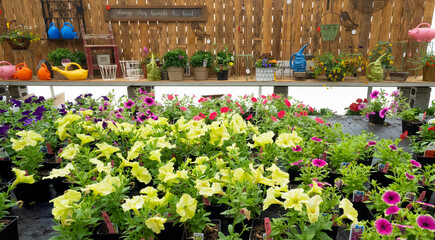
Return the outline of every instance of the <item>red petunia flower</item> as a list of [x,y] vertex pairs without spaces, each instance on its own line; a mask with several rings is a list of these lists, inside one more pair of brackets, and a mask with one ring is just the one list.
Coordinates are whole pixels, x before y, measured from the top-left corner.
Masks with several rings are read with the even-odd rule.
[[231,109],[228,107],[222,107],[221,109],[221,113],[226,113]]
[[408,138],[408,131],[403,132],[405,133],[400,134],[400,139],[402,139],[402,140],[406,138]]
[[205,115],[204,114],[200,112],[199,115],[201,118],[205,119]]
[[174,98],[174,96],[169,94],[168,97],[167,95],[168,100],[173,100]]
[[291,107],[291,103],[290,102],[286,97],[285,102],[285,103],[287,107]]
[[435,126],[428,128],[428,130],[435,130]]
[[253,97],[251,99],[252,102],[257,102],[258,101],[257,98]]
[[278,120],[273,116],[271,116],[272,120],[275,122]]
[[285,111],[281,111],[277,113],[278,118],[283,118],[285,116],[286,112]]
[[210,114],[209,119],[211,120],[216,119],[214,118],[218,115],[216,114],[218,113],[214,112]]
[[250,120],[252,118],[253,114],[250,114],[246,119],[246,120]]
[[180,110],[185,111],[187,111],[187,108],[185,107],[180,107]]

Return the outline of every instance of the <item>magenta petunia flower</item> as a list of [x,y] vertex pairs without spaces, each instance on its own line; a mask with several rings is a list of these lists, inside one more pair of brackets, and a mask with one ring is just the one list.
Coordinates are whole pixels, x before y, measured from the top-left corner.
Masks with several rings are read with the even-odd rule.
[[421,164],[418,162],[412,159],[411,158],[410,162],[413,166],[417,167],[421,167]]
[[391,94],[391,96],[399,96],[400,94],[400,92],[398,91],[393,91]]
[[154,105],[155,101],[154,99],[150,97],[146,97],[144,101],[148,106],[150,106]]
[[381,235],[391,235],[393,230],[393,226],[388,220],[381,218],[377,220],[376,220],[374,224],[377,232]]
[[294,147],[292,147],[292,150],[295,152],[301,152],[302,150],[301,146],[297,145]]
[[395,205],[399,203],[401,199],[400,195],[397,192],[393,191],[386,191],[382,197],[383,201],[389,205]]
[[414,201],[424,206],[428,206],[434,208],[435,208],[435,205],[427,203],[420,201]]
[[387,108],[383,108],[385,109],[380,110],[379,115],[381,118],[385,118],[386,115],[389,109],[388,106]]
[[370,94],[370,98],[372,99],[376,99],[378,97],[379,93],[380,92],[376,90],[374,91]]
[[433,231],[435,231],[435,220],[432,216],[428,215],[422,215],[417,217],[417,223],[420,228],[427,229]]
[[395,224],[393,225],[399,228],[402,235],[405,235],[406,233],[406,228],[414,228],[414,226],[408,225]]
[[323,140],[315,136],[310,139],[317,142],[321,142]]
[[392,151],[396,151],[397,149],[398,148],[394,145],[389,145],[389,146]]
[[124,107],[129,109],[136,104],[131,100],[129,99],[128,101],[124,103]]
[[369,141],[368,144],[368,146],[373,146],[377,144],[376,141]]
[[410,173],[405,173],[405,176],[410,180],[416,179],[415,178],[415,176],[408,174]]
[[304,160],[302,159],[301,159],[298,161],[290,164],[294,166],[294,165],[298,165]]
[[394,205],[395,206],[391,206],[387,209],[386,209],[385,213],[387,216],[393,214],[397,213],[400,209],[398,206]]
[[322,167],[326,165],[327,163],[326,161],[319,159],[313,159],[312,162],[313,165],[318,167]]

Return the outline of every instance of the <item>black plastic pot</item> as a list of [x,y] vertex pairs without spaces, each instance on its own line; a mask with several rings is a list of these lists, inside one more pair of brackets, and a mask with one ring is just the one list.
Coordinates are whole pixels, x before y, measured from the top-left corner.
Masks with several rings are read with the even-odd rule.
[[333,186],[335,185],[335,181],[337,178],[341,178],[342,176],[342,174],[337,173],[333,172],[329,172],[327,177],[323,180],[326,182],[332,185]]
[[421,125],[423,125],[423,122],[419,121],[413,122],[407,122],[402,120],[402,133],[406,131],[408,131],[408,136],[409,136],[417,135],[417,131],[418,132]]
[[295,184],[299,184],[303,182],[299,180],[295,180],[295,179],[300,177],[301,175],[299,169],[299,167],[295,166],[291,166],[288,171],[289,175],[289,177],[290,183]]
[[176,240],[180,239],[181,240],[183,238],[184,228],[182,225],[175,225],[174,227],[172,222],[165,222],[164,225],[165,229],[161,231],[162,232],[155,237],[158,239],[171,239]]
[[118,233],[114,234],[109,234],[107,228],[107,227],[104,223],[98,228],[97,232],[93,234],[92,238],[95,240],[117,240],[121,239],[122,234]]
[[358,213],[358,220],[361,221],[371,221],[375,220],[375,218],[373,214],[367,206],[366,203],[360,202],[352,202],[353,206]]
[[[187,230],[186,228],[184,233],[182,240],[193,239],[193,234],[188,233]],[[221,230],[221,221],[218,219],[212,219],[211,222],[216,225],[218,226],[218,232],[222,231]],[[210,237],[208,237],[204,232],[204,238],[206,239],[210,239]]]
[[383,125],[385,121],[385,118],[381,118],[379,115],[379,112],[375,112],[375,114],[369,114],[369,122],[374,124]]
[[53,169],[60,167],[60,163],[57,162],[57,159],[55,155],[53,154],[46,154],[44,163],[42,164],[43,166],[39,169],[42,171],[51,171]]
[[210,213],[209,218],[212,219],[217,219],[221,220],[224,216],[220,214],[224,211],[225,211],[225,205],[221,204],[216,205],[212,204],[213,205],[204,206],[206,211]]
[[339,230],[339,226],[332,226],[330,231],[325,231],[325,232],[330,238],[335,239],[337,238],[338,230]]
[[14,178],[15,177],[13,172],[12,171],[12,164],[9,158],[2,160],[0,160],[0,179],[3,181],[8,181]]
[[[221,220],[221,231],[224,235],[228,235],[228,226],[234,222],[234,218],[226,217]],[[242,223],[238,223],[235,227],[234,225],[234,232],[240,233],[243,229],[243,227]],[[250,234],[250,231],[246,231],[239,237],[243,239],[248,239]],[[253,219],[249,220],[245,219],[243,222],[245,225],[250,226],[252,225]]]
[[45,180],[40,180],[32,184],[18,184],[15,189],[13,189],[15,195],[17,199],[18,200],[22,200],[24,203],[24,205],[29,205],[33,203],[34,202],[44,202],[49,201],[51,197],[49,189],[49,181]]
[[19,239],[18,234],[18,216],[6,216],[0,220],[9,220],[10,222],[1,230],[0,231],[0,239],[9,240],[17,240]]
[[435,158],[426,157],[418,155],[414,155],[414,159],[419,162],[422,166],[431,165],[435,164]]
[[382,172],[376,171],[377,172],[372,172],[370,175],[370,179],[372,180],[376,180],[376,181],[380,186],[385,187],[389,186],[394,181],[391,179],[386,177],[386,174]]
[[223,70],[219,72],[217,72],[217,76],[218,80],[228,80],[228,70]]

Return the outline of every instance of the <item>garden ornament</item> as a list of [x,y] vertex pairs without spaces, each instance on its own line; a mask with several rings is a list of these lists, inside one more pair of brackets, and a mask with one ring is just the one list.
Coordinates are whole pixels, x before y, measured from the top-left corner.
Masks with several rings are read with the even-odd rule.
[[383,55],[379,57],[376,61],[369,64],[367,68],[366,75],[367,78],[371,81],[382,81],[383,77],[383,70],[381,62],[382,58],[388,53],[384,53]]
[[[72,62],[73,63],[69,63],[66,67],[65,65],[65,70],[60,70],[59,68],[55,67],[52,68],[53,70],[58,72],[70,80],[84,80],[87,78],[88,74],[88,70],[82,69],[80,65],[76,63]],[[79,67],[79,69],[68,71],[68,67],[72,65],[76,65],[75,66]]]
[[[290,66],[293,70],[295,72],[305,72],[306,70],[307,60],[306,62],[305,57],[303,53],[308,44],[307,44],[302,48],[298,51],[299,52],[293,54],[290,59]],[[293,62],[293,57],[295,57],[294,61]]]
[[[421,41],[427,42],[431,42],[431,40],[435,38],[435,29],[430,27],[432,26],[427,23],[422,23],[417,26],[417,27],[413,29],[408,31],[408,35],[412,38],[416,40],[418,42],[423,42]],[[430,28],[418,28],[423,25],[425,25],[429,27]]]
[[155,61],[154,54],[152,54],[152,56],[151,60],[149,64],[147,64],[147,79],[153,81],[157,80],[161,80],[161,73],[158,66],[157,65]]
[[74,32],[74,28],[73,27],[70,23],[66,22],[65,21],[64,25],[61,30],[61,34],[63,39],[73,39],[78,38],[78,33],[76,32]]
[[40,80],[51,80],[51,74],[49,70],[45,64],[43,63],[41,63],[41,67],[38,69],[37,74]]
[[48,33],[48,38],[51,39],[60,39],[61,34],[58,28],[55,25],[53,21],[49,26]]
[[6,65],[0,66],[0,78],[2,78],[4,80],[12,79],[14,77],[14,73],[16,73],[15,66],[10,63],[6,61],[1,61],[0,64],[1,64],[5,63],[9,65]]
[[54,73],[52,69],[52,67],[48,60],[46,59],[41,59],[36,68],[38,72],[39,69],[39,67],[40,69],[43,62],[51,74],[51,78],[54,78]]
[[14,75],[14,79],[25,80],[31,80],[32,78],[33,72],[30,68],[29,69],[25,63],[20,63],[15,67],[16,73],[12,74]]

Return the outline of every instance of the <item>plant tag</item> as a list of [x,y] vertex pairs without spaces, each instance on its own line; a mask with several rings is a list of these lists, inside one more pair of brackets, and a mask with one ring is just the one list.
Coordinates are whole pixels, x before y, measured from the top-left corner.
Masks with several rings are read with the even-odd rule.
[[326,160],[327,155],[326,151],[324,151],[321,157],[322,160]]
[[263,240],[274,240],[274,238],[267,238],[267,234],[265,233],[263,233]]
[[349,162],[341,162],[340,165],[341,168],[348,167],[349,166]]
[[337,179],[335,182],[335,187],[336,185],[337,189],[341,189],[342,185],[343,185],[343,181],[341,179]]
[[204,205],[209,206],[210,206],[210,202],[208,198],[203,196],[203,201]]
[[114,165],[114,160],[112,158],[111,163],[111,167],[114,168],[115,164]]
[[[62,161],[60,155],[59,157],[58,155],[57,160],[56,162],[59,163]],[[63,148],[60,148],[58,154],[59,155],[63,152]]]
[[379,163],[378,166],[378,171],[381,172],[386,173],[388,172],[389,164],[390,163],[386,163],[385,165],[381,163]]
[[420,195],[418,199],[419,202],[420,200],[420,202],[424,200],[426,193],[426,191],[423,191]]
[[411,209],[413,206],[411,202],[406,206],[406,209],[411,210]]
[[424,157],[429,157],[434,158],[435,156],[435,142],[430,142],[432,143],[429,143],[425,150]]
[[272,240],[272,238],[268,238],[268,236],[270,236],[272,232],[270,219],[271,218],[267,217],[264,219],[265,229],[266,233],[264,234],[263,235],[263,239],[268,240]]
[[355,202],[363,202],[363,200],[365,193],[362,191],[354,190],[353,193],[352,201]]
[[409,200],[410,201],[415,201],[415,197],[416,197],[414,193],[412,192],[406,192],[405,195],[405,199]]
[[360,239],[361,239],[362,235],[364,231],[364,226],[355,224],[352,224],[349,236],[349,240]]
[[424,112],[422,120],[423,122],[427,114],[427,112]]
[[53,154],[52,148],[50,143],[48,141],[46,144],[47,150],[49,154]]
[[204,234],[202,233],[194,233],[194,235],[193,239],[196,240],[204,240]]
[[102,212],[102,215],[104,219],[106,226],[109,232],[109,234],[115,234],[117,233],[114,228],[107,213],[108,212]]

